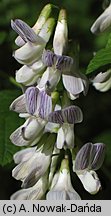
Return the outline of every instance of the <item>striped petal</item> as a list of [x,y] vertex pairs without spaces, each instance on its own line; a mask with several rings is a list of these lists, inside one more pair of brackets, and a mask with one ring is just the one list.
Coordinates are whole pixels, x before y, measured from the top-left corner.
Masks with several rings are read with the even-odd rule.
[[62,115],[62,111],[60,110],[56,111],[55,111],[49,114],[48,119],[49,122],[51,122],[59,124],[63,124],[64,122],[63,116]]
[[65,72],[69,72],[70,71],[73,64],[73,59],[72,58],[68,56],[63,56],[65,55],[61,56],[57,55],[57,59],[56,68],[61,71],[65,73]]
[[93,144],[90,155],[91,155],[90,162],[91,164],[90,167],[91,165],[90,169],[94,170],[98,170],[102,165],[104,160],[105,154],[105,144],[101,143],[97,143]]
[[79,151],[76,156],[75,163],[75,171],[80,173],[84,170],[86,169],[89,170],[98,170],[101,166],[104,160],[105,152],[105,145],[102,143],[98,143],[94,144],[90,143],[86,143]]
[[44,64],[48,67],[50,67],[54,65],[57,60],[57,57],[52,51],[48,50],[44,50],[42,57],[42,60]]
[[70,124],[73,124],[82,122],[83,118],[83,115],[81,109],[77,106],[69,106],[69,107],[62,109],[62,115],[65,123],[66,122]]
[[83,82],[82,82],[81,78],[71,75],[73,76],[70,75],[67,75],[63,74],[62,77],[64,86],[67,91],[73,95],[76,95],[80,93],[84,90]]
[[16,21],[11,20],[11,27],[12,27],[14,31],[16,31],[21,38],[26,42],[29,42],[27,41],[34,43],[43,43],[43,39],[38,36],[31,27],[21,20],[19,19],[14,20]]
[[92,147],[92,143],[88,143],[84,145],[79,151],[76,156],[75,163],[75,171],[77,172],[87,169],[89,166],[90,156],[90,152]]
[[43,132],[44,127],[46,123],[42,120],[41,119],[37,119],[33,117],[34,118],[28,118],[24,124],[17,129],[11,134],[10,139],[12,143],[18,146],[22,146],[33,145],[37,143],[41,137],[42,136],[41,131]]
[[71,124],[80,123],[83,119],[83,115],[81,109],[77,106],[70,106],[64,109],[55,111],[50,114],[49,113],[48,120],[50,122],[62,124],[65,123]]
[[36,87],[31,87],[27,88],[27,90],[25,91],[25,95],[26,105],[28,113],[31,113],[29,114],[33,115],[37,108],[37,99],[39,91]]
[[39,112],[38,113],[38,114],[42,119],[46,119],[49,114],[51,113],[52,109],[52,100],[50,96],[48,95],[47,94],[45,91],[39,91],[38,100],[37,98],[38,102],[37,108],[35,113]]
[[12,110],[19,113],[26,113],[27,112],[26,107],[25,95],[24,94],[20,96],[14,100],[10,106],[10,110]]

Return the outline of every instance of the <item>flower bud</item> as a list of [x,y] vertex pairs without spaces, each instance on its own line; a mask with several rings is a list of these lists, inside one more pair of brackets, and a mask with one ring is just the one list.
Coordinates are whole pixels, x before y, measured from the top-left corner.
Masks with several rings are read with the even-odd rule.
[[60,55],[64,54],[64,53],[66,49],[67,43],[68,31],[67,26],[66,15],[66,11],[64,9],[60,9],[62,10],[60,11],[58,20],[54,36],[53,43],[54,53],[58,55]]

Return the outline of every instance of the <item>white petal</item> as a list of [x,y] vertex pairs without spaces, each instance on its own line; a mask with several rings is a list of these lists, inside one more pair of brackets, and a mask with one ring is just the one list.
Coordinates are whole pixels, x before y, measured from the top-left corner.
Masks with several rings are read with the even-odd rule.
[[15,40],[15,44],[20,47],[24,45],[25,43],[25,42],[19,35]]
[[26,113],[27,111],[26,110],[26,106],[25,95],[24,94],[20,96],[14,100],[10,106],[10,110],[12,110],[19,113]]
[[53,31],[54,26],[55,22],[56,21],[52,18],[48,18],[47,20],[42,27],[41,31],[39,32],[39,36],[44,39],[45,42],[47,43],[48,42]]
[[60,75],[61,77],[60,71],[57,70],[53,71],[55,70],[51,67],[48,67],[44,73],[37,87],[40,89],[45,89],[49,92],[54,90],[60,79]]
[[93,86],[98,90],[102,92],[105,92],[109,90],[110,88],[111,90],[111,76],[107,81],[100,83],[93,83]]
[[33,148],[28,148],[21,150],[14,154],[13,158],[15,163],[18,164],[21,162],[23,162],[29,159],[31,158],[29,157],[32,157],[36,150],[36,147],[31,147]]
[[80,93],[84,90],[83,82],[82,82],[81,78],[74,76],[68,75],[64,75],[63,73],[62,77],[63,79],[63,83],[66,90],[73,95],[76,95]]
[[63,128],[65,139],[65,144],[66,144],[68,148],[73,148],[74,146],[74,126],[73,125],[69,125],[66,123],[67,124],[63,124],[62,128]]
[[95,83],[102,83],[107,81],[111,76],[111,70],[109,70],[103,73],[101,72],[94,77],[91,81]]
[[32,145],[36,144],[39,140],[42,134],[41,135],[41,130],[42,132],[45,125],[45,122],[42,120],[41,119],[37,121],[37,119],[35,118],[32,119],[28,118],[24,124],[18,128],[11,134],[10,138],[13,144],[17,145],[18,146],[23,146]]
[[96,194],[99,190],[101,187],[100,181],[95,171],[86,171],[81,174],[78,174],[77,172],[77,174],[81,181],[86,191],[87,191],[92,194]]
[[41,45],[35,45],[31,43],[27,42],[26,44],[15,51],[13,55],[14,57],[19,63],[29,65],[33,63],[38,60],[41,56],[44,48],[45,47],[45,43]]
[[111,24],[111,3],[107,9],[106,7],[106,9],[97,19],[94,23],[91,28],[91,32],[95,34],[98,34],[106,30]]
[[10,199],[13,200],[27,200],[28,195],[30,191],[30,189],[22,189],[18,191],[11,195]]
[[62,149],[64,145],[65,139],[64,131],[62,127],[58,130],[57,139],[57,141],[56,145],[58,149]]
[[54,37],[53,43],[54,53],[58,55],[62,55],[66,49],[67,41],[68,31],[66,18],[66,14],[65,10],[62,9],[59,14],[59,16],[55,32]]
[[25,65],[19,69],[16,73],[16,81],[19,83],[23,84],[27,86],[34,84],[41,75],[41,73],[43,73],[44,68],[45,68],[43,64],[42,64],[40,60],[35,63],[37,64],[34,64],[31,66],[30,67]]
[[[20,162],[20,164],[15,167],[12,172],[12,176],[18,180],[19,180],[23,181],[22,186],[22,187],[26,188],[28,187],[32,187],[46,172],[50,164],[51,156],[51,154],[47,155],[39,150],[32,154],[30,158],[27,157],[27,155],[26,154],[27,159]],[[44,164],[43,162],[44,160]]]
[[27,140],[34,140],[39,134],[44,127],[46,123],[41,119],[31,118],[33,119],[29,119],[27,120],[22,128],[24,138]]

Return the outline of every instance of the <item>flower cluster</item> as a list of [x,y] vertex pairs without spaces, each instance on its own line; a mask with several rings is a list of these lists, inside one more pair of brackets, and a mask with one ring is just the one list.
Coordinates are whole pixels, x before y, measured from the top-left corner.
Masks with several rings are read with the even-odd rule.
[[[75,190],[72,185],[72,176],[70,171],[69,156],[73,166],[73,172],[77,174],[84,187],[89,193],[94,194],[98,192],[101,187],[100,181],[95,171],[99,169],[103,163],[105,152],[105,145],[102,143],[91,144],[93,143],[86,143],[77,153],[77,144],[75,138],[74,128],[76,123],[81,123],[83,119],[83,114],[81,109],[72,103],[74,99],[78,98],[81,92],[85,95],[87,94],[89,83],[85,75],[80,72],[78,67],[75,67],[76,63],[74,58],[67,56],[68,32],[66,16],[66,12],[63,8],[59,12],[58,19],[55,27],[55,18],[52,15],[53,10],[58,10],[55,6],[48,4],[43,9],[35,25],[31,29],[24,21],[17,19],[11,22],[11,26],[19,35],[14,42],[20,47],[13,53],[14,58],[23,65],[16,73],[16,82],[20,83],[24,90],[22,95],[15,99],[10,106],[10,110],[17,112],[19,116],[25,119],[25,123],[18,128],[11,134],[10,138],[13,144],[25,147],[14,155],[14,161],[17,165],[12,172],[12,176],[16,179],[22,181],[22,189],[14,193],[11,197],[12,200],[36,200],[40,199],[55,200],[77,200],[81,199],[77,192]],[[53,45],[51,50],[47,49],[49,40],[53,34]],[[60,90],[60,84],[62,89]]]

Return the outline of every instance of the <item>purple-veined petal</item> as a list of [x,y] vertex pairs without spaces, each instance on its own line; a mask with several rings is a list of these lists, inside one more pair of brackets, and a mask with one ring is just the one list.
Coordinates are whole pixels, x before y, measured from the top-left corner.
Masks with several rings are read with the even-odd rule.
[[59,124],[63,124],[64,122],[63,116],[62,115],[62,111],[60,110],[56,110],[58,111],[55,111],[49,114],[48,119],[49,122],[51,122]]
[[30,145],[32,146],[37,143],[40,139],[42,135],[41,131],[42,133],[44,129],[46,122],[41,119],[37,119],[33,117],[34,118],[28,118],[24,124],[18,128],[11,134],[10,139],[12,143],[18,146],[25,146]]
[[81,109],[77,106],[70,106],[64,109],[55,111],[49,114],[48,119],[49,123],[50,122],[61,124],[66,123],[72,124],[81,122],[83,119],[83,115]]
[[96,143],[92,145],[92,148],[90,154],[90,169],[94,170],[98,170],[102,165],[104,160],[105,154],[105,144],[101,143]]
[[86,169],[91,170],[98,170],[101,166],[104,160],[105,152],[105,145],[102,143],[98,143],[94,144],[90,143],[86,143],[79,151],[76,156],[75,163],[75,171],[80,171],[80,172]]
[[26,107],[25,95],[24,94],[20,96],[14,100],[10,106],[10,110],[12,110],[19,113],[26,113],[27,112]]
[[11,26],[13,29],[13,30],[17,32],[22,39],[26,42],[29,42],[27,41],[34,43],[38,43],[36,42],[40,43],[38,44],[43,43],[43,39],[38,36],[31,27],[21,20],[19,19],[14,20],[16,21],[11,20]]
[[92,143],[88,143],[84,145],[79,151],[76,156],[75,163],[75,171],[81,171],[87,169],[89,166],[90,156],[90,152],[92,147]]
[[36,110],[37,106],[37,99],[39,91],[36,87],[30,87],[26,89],[28,90],[25,91],[25,95],[26,105],[28,113],[30,113],[32,116]]
[[70,124],[73,124],[82,122],[83,118],[83,115],[81,109],[77,106],[69,106],[69,107],[62,109],[62,115],[65,123],[66,122]]
[[52,100],[50,96],[48,95],[47,94],[45,91],[41,91],[39,92],[40,102],[38,108],[38,115],[42,118],[44,119],[48,117],[47,116],[51,113],[52,109]]
[[67,56],[59,56],[58,54],[57,59],[56,68],[61,71],[65,73],[66,72],[70,71],[73,64],[73,59],[71,57]]
[[48,67],[50,67],[54,65],[57,60],[57,57],[52,51],[48,50],[44,50],[42,57],[42,60],[44,64]]
[[83,91],[84,89],[83,83],[80,77],[77,77],[72,75],[68,75],[62,74],[63,83],[66,90],[73,95],[77,95]]
[[10,139],[12,143],[18,146],[26,146],[30,144],[30,141],[25,140],[22,135],[22,126],[21,126],[18,128],[11,134]]

